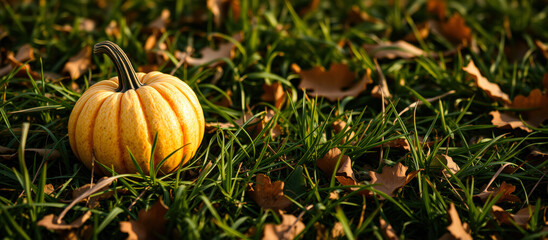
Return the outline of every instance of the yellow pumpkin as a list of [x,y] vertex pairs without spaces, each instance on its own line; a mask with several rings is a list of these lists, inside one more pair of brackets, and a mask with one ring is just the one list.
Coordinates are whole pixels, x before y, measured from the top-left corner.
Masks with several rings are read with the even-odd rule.
[[[160,168],[161,173],[166,174],[173,171],[193,157],[202,140],[204,133],[204,120],[203,111],[196,95],[188,85],[176,77],[158,72],[142,73],[136,73],[125,53],[114,43],[108,41],[99,43],[94,46],[94,54],[106,54],[114,63],[118,76],[92,85],[80,98],[72,111],[69,119],[68,130],[70,144],[74,154],[91,170],[93,155],[96,161],[113,169],[118,173],[136,173],[137,169],[130,157],[129,150],[145,174],[150,172],[151,153],[155,137],[157,133],[157,141],[153,156],[154,166],[174,152]],[[95,164],[95,169],[104,173],[109,174],[99,164]]]

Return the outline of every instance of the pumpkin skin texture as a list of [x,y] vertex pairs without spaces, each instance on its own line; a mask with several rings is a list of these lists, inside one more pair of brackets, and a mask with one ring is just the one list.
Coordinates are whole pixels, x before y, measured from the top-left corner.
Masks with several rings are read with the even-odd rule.
[[[77,102],[70,115],[68,127],[70,145],[74,153],[88,168],[92,168],[92,158],[119,173],[134,173],[138,171],[130,157],[129,150],[142,170],[147,175],[150,171],[150,159],[155,136],[157,133],[157,140],[153,158],[154,166],[173,153],[160,168],[159,174],[171,173],[194,156],[203,138],[205,121],[202,108],[195,94],[188,85],[176,77],[158,72],[142,73],[135,73],[124,53],[119,59],[113,59],[119,76],[98,82],[89,88]],[[122,51],[113,43],[103,41],[103,51],[97,49],[99,44],[95,45],[94,53],[104,53],[111,48],[117,48],[112,51],[114,56]],[[95,170],[107,174],[109,173],[98,164],[94,164]]]

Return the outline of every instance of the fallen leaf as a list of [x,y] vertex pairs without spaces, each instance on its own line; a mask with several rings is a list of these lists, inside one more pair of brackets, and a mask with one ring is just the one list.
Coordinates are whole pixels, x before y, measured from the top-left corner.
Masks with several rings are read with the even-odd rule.
[[361,10],[359,6],[355,5],[353,5],[347,15],[346,22],[346,23],[350,25],[357,24],[363,22],[378,23],[382,22],[382,20],[375,18],[371,16],[366,12]]
[[329,194],[329,199],[334,200],[338,200],[339,198],[339,193],[336,191],[331,191]]
[[0,76],[4,76],[8,74],[15,68],[20,68],[16,74],[17,76],[26,77],[27,75],[27,70],[31,75],[32,77],[36,78],[40,78],[39,74],[31,70],[29,65],[24,62],[34,61],[35,59],[34,54],[34,50],[30,44],[25,44],[20,47],[15,55],[11,51],[7,53],[7,59],[9,62],[9,64],[1,68],[0,69]]
[[[431,27],[431,23],[430,21],[426,21],[426,22],[419,24],[416,26],[418,35],[420,39],[424,39],[428,37],[430,32]],[[418,42],[417,36],[416,36],[414,32],[411,32],[404,37],[403,40],[409,42]]]
[[109,24],[105,29],[105,33],[107,34],[107,36],[118,38],[117,39],[121,37],[121,32],[120,28],[115,20],[112,20]]
[[531,217],[531,213],[535,212],[534,211],[534,207],[532,206],[520,209],[516,214],[512,214],[506,211],[502,208],[496,205],[493,205],[491,209],[492,214],[493,214],[498,221],[502,224],[509,225],[513,225],[512,222],[516,223],[517,225],[521,227],[526,228],[529,221]]
[[406,138],[397,138],[377,146],[378,147],[386,147],[403,149],[409,151],[411,150],[409,143]]
[[548,120],[548,73],[546,73],[543,78],[543,84],[545,91],[544,95],[540,89],[533,89],[527,97],[522,95],[517,95],[513,100],[509,107],[519,109],[530,109],[521,113],[526,117],[528,123],[535,127],[539,126],[546,120]]
[[[86,198],[82,199],[82,201],[84,201],[88,202],[88,206],[90,206],[90,208],[94,208],[98,205],[98,201],[102,200],[107,199],[113,196],[113,191],[108,191],[92,197],[88,199]],[[72,198],[75,199],[79,198],[81,196],[87,192],[87,191],[95,186],[95,184],[88,183],[72,191]],[[102,192],[108,189],[109,189],[110,183],[108,183],[108,184],[99,189],[96,190],[96,192]],[[98,182],[105,180],[108,177],[102,177]]]
[[498,85],[494,83],[492,83],[483,76],[472,60],[470,60],[469,64],[462,69],[472,76],[476,82],[477,86],[484,91],[493,99],[502,101],[507,104],[511,102],[508,95],[502,91]]
[[205,129],[208,133],[212,133],[216,131],[218,129],[224,129],[233,128],[237,127],[233,124],[231,123],[211,122],[206,122],[205,125]]
[[46,228],[50,230],[68,230],[72,229],[79,228],[90,218],[92,214],[91,211],[87,211],[86,213],[75,220],[72,223],[68,224],[64,221],[58,222],[58,217],[53,214],[51,214],[44,216],[39,222],[38,220],[37,226],[41,226]]
[[283,86],[280,82],[275,82],[271,84],[266,84],[266,82],[263,86],[263,90],[264,92],[261,96],[261,100],[270,102],[274,102],[274,106],[278,109],[281,109],[286,100],[287,96],[286,92],[284,91]]
[[283,193],[284,185],[284,181],[277,181],[272,184],[269,177],[263,174],[257,174],[256,178],[256,182],[254,186],[250,186],[248,192],[250,196],[261,208],[266,209],[272,209],[276,210],[283,209],[293,204]]
[[[213,61],[223,58],[227,58],[232,59],[235,54],[234,50],[235,44],[231,42],[228,42],[219,44],[217,50],[210,47],[206,47],[199,52],[202,57],[192,57],[191,54],[187,54],[184,59],[185,62],[192,66],[203,65],[210,62],[209,67],[213,67],[217,65],[219,61],[215,62]],[[241,41],[242,39],[241,34],[236,34],[231,37],[236,41]]]
[[427,11],[431,14],[435,15],[441,20],[445,19],[446,13],[446,5],[445,0],[428,0],[427,3]]
[[[382,173],[377,173],[369,170],[369,172],[371,179],[370,184],[376,185],[373,188],[386,194],[391,197],[395,197],[394,192],[408,183],[412,179],[413,179],[419,171],[415,171],[405,174],[408,168],[399,162],[393,167],[387,166],[382,167]],[[384,200],[384,197],[380,196],[378,197],[382,200]]]
[[[46,149],[32,148],[28,148],[26,149],[25,150],[25,154],[29,154],[33,153],[43,157],[46,157],[46,160],[50,160],[60,158],[61,154],[58,150],[54,149]],[[8,148],[0,146],[0,160],[12,160],[17,159],[18,155],[18,150],[16,149]]]
[[221,99],[218,101],[214,102],[215,105],[225,107],[231,107],[233,104],[232,100],[233,92],[229,89],[227,89],[225,93],[227,95],[221,94]]
[[77,79],[86,71],[91,67],[91,48],[90,46],[86,46],[76,55],[70,58],[63,68],[63,72],[68,72],[72,79],[73,80]]
[[471,33],[471,29],[467,26],[463,17],[459,13],[454,13],[446,22],[441,22],[440,29],[442,34],[451,42],[465,45],[465,46],[471,43],[471,39],[472,37]]
[[207,7],[213,15],[213,19],[216,26],[220,27],[223,22],[229,14],[229,10],[232,10],[232,16],[234,21],[238,21],[240,16],[240,0],[207,0]]
[[345,136],[341,141],[341,143],[345,143],[349,140],[353,138],[354,138],[355,134],[353,130],[352,132],[349,128],[347,130],[346,128],[347,124],[345,121],[339,120],[337,120],[332,124],[335,134],[338,134],[344,130],[346,131],[342,134]]
[[360,81],[355,83],[355,74],[349,70],[349,68],[346,64],[338,63],[333,63],[327,72],[323,67],[317,67],[307,70],[301,70],[295,63],[293,68],[301,76],[301,81],[298,88],[301,89],[308,89],[307,94],[313,97],[321,96],[325,97],[331,101],[337,101],[349,96],[356,97],[365,90],[368,83],[373,82],[370,78],[370,71],[364,75]]
[[149,64],[157,65],[161,65],[170,59],[167,53],[167,44],[164,42],[158,42],[158,39],[162,37],[161,36],[154,34],[153,34],[149,36],[145,42],[144,49],[147,56],[147,60]]
[[167,221],[165,216],[169,209],[163,202],[160,198],[149,210],[142,209],[138,212],[138,216],[137,220],[123,221],[120,222],[120,231],[128,234],[127,240],[142,239],[146,240],[149,239],[156,239],[160,236],[164,236],[166,232],[166,225]]
[[456,209],[454,203],[451,202],[448,210],[447,210],[451,224],[447,227],[448,232],[441,237],[440,240],[458,239],[459,240],[471,240],[473,239],[471,235],[470,236],[471,230],[469,226],[466,222],[464,223],[462,222]]
[[535,40],[535,45],[540,49],[542,54],[543,54],[544,58],[548,59],[548,45],[544,44],[543,42],[539,40]]
[[488,200],[488,199],[492,199],[496,196],[500,196],[496,203],[505,202],[521,202],[520,198],[511,194],[515,191],[516,187],[515,186],[511,184],[507,184],[506,182],[502,182],[502,183],[499,188],[494,188],[492,187],[480,193],[473,195],[473,197],[479,199],[484,202]]
[[502,113],[498,111],[491,111],[489,114],[494,118],[491,120],[491,124],[503,129],[509,128],[512,129],[521,129],[528,132],[532,132],[532,130],[523,122],[518,118],[508,113]]
[[[357,181],[351,167],[351,160],[349,156],[345,155],[341,155],[341,150],[337,148],[332,148],[320,159],[316,160],[316,164],[330,179],[334,171],[335,173],[335,177],[343,186],[352,185],[357,185]],[[335,168],[337,165],[339,162],[336,172],[335,172]]]
[[336,222],[333,227],[331,231],[331,239],[339,239],[345,236],[344,228],[341,222]]
[[148,25],[148,28],[152,30],[155,34],[164,33],[166,29],[166,25],[169,23],[170,19],[170,11],[167,9],[163,9],[160,15]]
[[369,54],[375,58],[380,59],[396,59],[394,58],[408,59],[417,57],[425,55],[424,51],[405,41],[401,40],[395,42],[382,42],[378,44],[366,44],[362,46]]
[[55,187],[51,184],[45,184],[44,187],[44,192],[46,195],[50,195],[55,191]]
[[[452,157],[449,156],[444,154],[436,154],[433,158],[433,159],[430,165],[431,168],[439,171],[448,178],[452,177],[450,173],[455,174],[459,171],[460,171],[460,167],[453,161]],[[448,168],[451,173],[448,172],[443,165],[444,165]]]
[[382,232],[386,239],[393,240],[399,240],[399,238],[397,235],[397,234],[390,224],[385,221],[381,216],[379,219],[379,220],[381,232]]
[[276,224],[268,223],[264,225],[263,234],[262,240],[286,240],[293,239],[301,232],[305,229],[305,224],[299,219],[293,215],[281,213],[282,221],[280,224]]

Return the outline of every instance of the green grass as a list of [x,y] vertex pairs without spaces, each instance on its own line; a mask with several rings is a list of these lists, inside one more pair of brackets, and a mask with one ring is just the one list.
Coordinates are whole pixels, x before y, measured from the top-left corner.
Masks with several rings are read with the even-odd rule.
[[[0,39],[1,68],[8,50],[15,52],[22,44],[30,43],[38,59],[29,63],[33,71],[61,73],[65,63],[84,47],[105,40],[116,42],[127,52],[135,67],[150,64],[143,46],[150,33],[146,27],[167,7],[171,12],[171,21],[160,39],[166,42],[170,59],[159,67],[161,72],[170,73],[179,62],[173,54],[191,45],[197,49],[215,45],[209,35],[216,34],[227,37],[242,31],[245,39],[238,45],[234,59],[222,59],[222,74],[217,80],[215,68],[183,66],[173,73],[195,89],[208,122],[232,122],[250,110],[258,118],[265,109],[273,109],[278,113],[262,132],[267,132],[277,124],[282,127],[282,136],[272,139],[269,134],[254,134],[243,128],[220,129],[206,135],[195,157],[176,172],[165,176],[137,173],[118,178],[106,191],[114,193],[91,210],[93,216],[85,223],[92,226],[92,239],[123,238],[118,222],[137,218],[138,210],[148,208],[161,198],[169,208],[165,238],[260,238],[264,224],[281,222],[275,211],[261,209],[247,194],[248,184],[254,182],[256,173],[265,173],[273,180],[285,181],[285,192],[294,203],[286,212],[300,217],[306,227],[299,237],[310,239],[317,235],[316,222],[323,224],[329,234],[335,223],[340,221],[347,239],[383,238],[378,218],[385,219],[402,239],[436,239],[442,236],[450,222],[446,211],[453,201],[462,221],[469,223],[473,238],[486,240],[495,233],[505,238],[521,237],[528,239],[547,237],[545,208],[548,201],[546,170],[547,161],[533,165],[528,162],[513,173],[501,173],[492,184],[498,187],[503,181],[517,186],[514,194],[522,200],[517,203],[496,203],[513,214],[524,206],[537,206],[527,229],[499,224],[489,211],[496,198],[484,203],[473,199],[504,164],[521,165],[533,149],[548,152],[548,128],[544,125],[530,133],[519,130],[503,130],[492,126],[489,111],[506,108],[477,88],[462,69],[472,59],[484,75],[512,97],[542,87],[542,77],[548,70],[548,63],[534,42],[548,42],[548,8],[544,1],[447,1],[448,14],[459,12],[473,32],[479,52],[464,48],[453,55],[435,58],[379,60],[380,67],[387,80],[393,99],[385,105],[370,94],[371,87],[357,97],[349,97],[337,102],[308,97],[298,87],[300,77],[290,69],[295,62],[303,69],[343,62],[361,76],[369,67],[376,85],[379,78],[373,59],[360,46],[378,39],[396,41],[411,33],[417,24],[434,18],[426,12],[425,1],[391,1],[372,1],[370,6],[360,1],[321,1],[317,9],[304,15],[300,13],[310,1],[242,1],[239,21],[229,17],[218,27],[203,1],[115,1],[105,9],[98,8],[95,1],[53,1],[26,3],[0,2],[0,27],[8,34]],[[60,236],[55,232],[36,225],[47,214],[59,214],[69,203],[72,190],[98,179],[71,152],[67,134],[68,116],[81,94],[70,87],[74,82],[84,92],[91,84],[116,75],[111,63],[100,56],[92,56],[94,67],[74,81],[68,77],[59,81],[12,75],[0,76],[0,146],[12,148],[48,148],[60,151],[61,157],[53,159],[27,152],[16,159],[0,160],[0,236],[5,239],[47,239]],[[316,167],[316,160],[336,146],[352,159],[352,168],[364,189],[371,189],[367,172],[400,162],[412,171],[421,169],[420,173],[394,197],[382,201],[352,192]],[[281,110],[260,99],[264,82],[280,82],[291,96]],[[460,171],[447,179],[430,167],[437,154],[448,154],[460,167]],[[447,40],[433,33],[417,46],[437,52],[444,52],[455,47]],[[381,21],[346,24],[346,16],[353,4]],[[399,117],[398,113],[415,101],[438,96],[451,90],[456,93],[406,112]],[[378,145],[400,137],[406,138],[413,146],[410,151]],[[348,120],[348,130],[356,132],[353,138],[341,143],[348,134],[334,132],[332,125],[337,120]],[[91,209],[81,202],[69,211],[63,220],[70,222]],[[108,36],[103,29],[113,20],[121,27],[120,37]],[[96,22],[95,32],[87,32],[77,29],[84,17]],[[233,106],[224,108],[213,103],[232,91]],[[515,58],[507,52],[524,43],[529,50]],[[53,26],[66,24],[75,27],[73,32],[60,32]],[[56,187],[52,194],[43,194],[47,183]],[[327,198],[332,191],[340,192],[337,201]],[[504,18],[508,19],[511,38],[505,33]],[[203,22],[188,20],[203,13]],[[337,45],[342,40],[348,41],[344,47]]]

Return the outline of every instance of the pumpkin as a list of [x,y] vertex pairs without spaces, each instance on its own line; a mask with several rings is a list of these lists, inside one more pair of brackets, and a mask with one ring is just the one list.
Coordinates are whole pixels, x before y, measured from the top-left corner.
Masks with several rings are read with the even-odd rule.
[[[94,54],[106,54],[113,62],[118,76],[98,82],[85,91],[75,105],[69,118],[68,128],[69,142],[74,153],[88,168],[92,168],[92,161],[99,162],[107,167],[112,168],[118,173],[134,173],[138,171],[130,156],[130,151],[139,166],[146,175],[150,172],[150,161],[154,161],[155,168],[164,158],[169,157],[160,168],[160,173],[166,174],[175,170],[194,156],[203,138],[204,132],[204,120],[203,111],[196,95],[188,85],[176,77],[155,71],[148,73],[135,72],[128,58],[119,46],[109,41],[105,41],[94,45]],[[99,164],[95,164],[95,170],[108,174]],[[152,157],[153,144],[156,138],[156,143]]]

